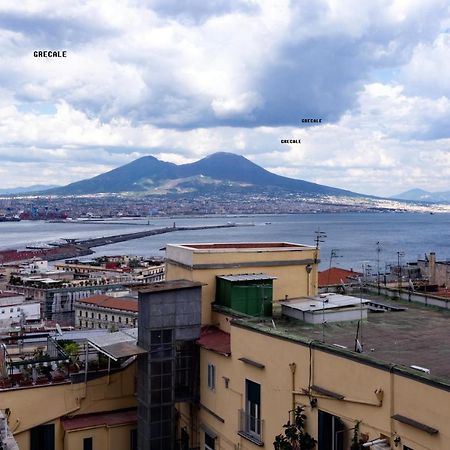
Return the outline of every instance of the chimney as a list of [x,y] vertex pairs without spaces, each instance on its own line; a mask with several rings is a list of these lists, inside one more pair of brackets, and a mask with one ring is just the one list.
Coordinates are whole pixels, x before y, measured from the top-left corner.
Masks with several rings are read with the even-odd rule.
[[432,285],[436,284],[436,257],[435,252],[430,252],[429,257],[429,279],[430,285]]

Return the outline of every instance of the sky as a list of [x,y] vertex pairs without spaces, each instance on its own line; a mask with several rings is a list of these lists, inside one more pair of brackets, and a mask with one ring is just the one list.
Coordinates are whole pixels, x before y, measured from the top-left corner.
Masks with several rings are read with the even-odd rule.
[[[448,0],[257,0],[73,0],[69,1],[27,0],[1,0],[0,11],[0,188],[47,184],[61,185],[96,175],[148,154],[173,163],[191,162],[218,151],[236,152],[274,173],[372,195],[389,196],[417,187],[435,192],[450,190],[450,5]],[[42,50],[67,51],[66,58],[38,58],[33,52]],[[323,119],[320,124],[301,123],[306,118]],[[301,140],[294,144],[280,143],[284,139]]]

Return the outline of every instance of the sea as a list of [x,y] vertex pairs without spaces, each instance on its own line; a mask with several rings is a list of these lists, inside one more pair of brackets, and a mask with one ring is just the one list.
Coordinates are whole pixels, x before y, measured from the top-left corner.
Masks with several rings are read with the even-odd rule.
[[125,254],[139,256],[164,256],[164,248],[167,243],[236,242],[251,241],[255,242],[282,241],[314,245],[318,230],[324,235],[320,242],[321,270],[333,266],[361,271],[362,266],[376,268],[379,260],[381,272],[388,265],[413,261],[424,257],[426,253],[435,252],[438,260],[450,260],[450,214],[390,213],[348,213],[220,216],[147,218],[106,220],[99,223],[77,222],[54,223],[43,221],[0,222],[0,249],[15,248],[22,249],[28,246],[42,246],[68,239],[84,239],[147,230],[169,226],[196,226],[232,223],[248,225],[221,229],[208,229],[173,232],[94,248],[95,254],[81,259],[91,259],[96,256]]

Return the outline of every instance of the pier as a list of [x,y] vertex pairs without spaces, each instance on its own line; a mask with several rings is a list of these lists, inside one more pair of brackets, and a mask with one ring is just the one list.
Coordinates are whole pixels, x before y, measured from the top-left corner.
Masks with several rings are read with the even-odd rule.
[[192,226],[190,227],[177,227],[175,224],[171,227],[166,227],[143,231],[81,240],[79,239],[64,239],[67,243],[55,244],[51,244],[51,248],[29,248],[25,251],[11,250],[0,251],[0,264],[20,262],[28,261],[34,258],[40,258],[49,261],[53,261],[72,258],[89,255],[93,253],[93,248],[145,237],[173,232],[182,231],[239,227],[244,226],[252,226],[255,224],[241,224],[231,223],[219,225]]

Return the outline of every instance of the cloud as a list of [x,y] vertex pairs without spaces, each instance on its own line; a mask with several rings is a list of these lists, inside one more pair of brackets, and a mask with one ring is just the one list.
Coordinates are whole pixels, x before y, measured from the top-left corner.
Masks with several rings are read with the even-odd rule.
[[[357,191],[385,195],[413,187],[429,188],[425,181],[432,178],[437,190],[449,189],[447,172],[449,168],[450,72],[449,10],[446,0],[376,0],[369,2],[350,0],[251,1],[113,0],[106,2],[73,1],[61,9],[44,0],[2,1],[0,11],[0,162],[9,165],[12,186],[23,184],[24,167],[42,164],[51,180],[38,181],[57,183],[72,181],[117,166],[149,153],[176,163],[193,161],[214,151],[235,151],[278,173]],[[68,51],[67,59],[34,59],[33,49],[63,49]],[[301,118],[323,118],[321,126],[301,125]],[[301,138],[303,144],[290,146],[281,143],[280,139]],[[61,173],[60,166],[65,162],[72,169]]]

